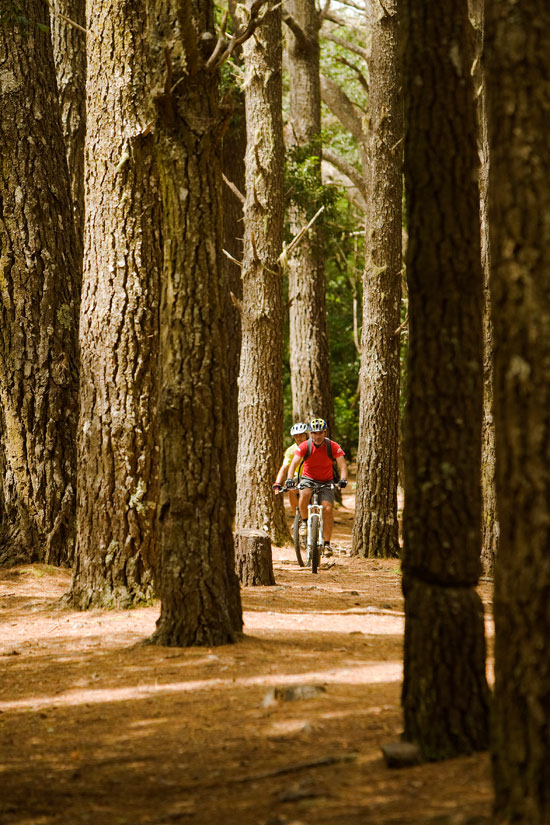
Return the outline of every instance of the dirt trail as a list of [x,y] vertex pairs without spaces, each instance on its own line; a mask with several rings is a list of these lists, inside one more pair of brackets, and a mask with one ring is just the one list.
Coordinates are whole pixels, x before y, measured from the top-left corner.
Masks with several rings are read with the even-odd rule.
[[[209,649],[173,649],[145,646],[141,642],[153,633],[158,607],[130,611],[78,613],[61,609],[57,601],[68,585],[67,572],[35,565],[4,572],[0,577],[2,635],[0,647],[0,825],[170,825],[177,822],[198,825],[319,825],[447,823],[454,825],[490,823],[491,790],[487,753],[403,770],[387,770],[381,757],[380,744],[397,739],[401,729],[400,695],[402,667],[403,606],[398,562],[336,557],[323,564],[318,577],[295,565],[292,548],[273,548],[276,587],[243,589],[245,636],[240,644]],[[353,512],[351,495],[337,514],[334,545],[349,550]],[[315,693],[309,698],[277,699],[276,687],[299,686],[298,693]],[[481,593],[489,601],[489,585]]]

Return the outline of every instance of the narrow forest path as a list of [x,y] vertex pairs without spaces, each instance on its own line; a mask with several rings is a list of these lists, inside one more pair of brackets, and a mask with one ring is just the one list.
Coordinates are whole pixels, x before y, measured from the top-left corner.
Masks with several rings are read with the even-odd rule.
[[[403,604],[398,561],[354,559],[342,554],[324,563],[318,577],[295,565],[292,548],[273,548],[276,587],[243,589],[245,636],[240,644],[209,649],[172,649],[146,646],[141,642],[153,633],[158,607],[129,611],[76,613],[59,607],[58,600],[68,585],[68,572],[36,565],[3,572],[0,576],[2,635],[0,642],[0,825],[170,825],[181,822],[196,825],[345,825],[371,822],[377,825],[488,824],[492,796],[487,753],[403,770],[387,770],[380,753],[381,744],[398,739],[401,728],[400,695],[402,667]],[[337,512],[334,546],[349,550],[353,511],[351,494]],[[491,597],[488,583],[481,590],[487,604]]]

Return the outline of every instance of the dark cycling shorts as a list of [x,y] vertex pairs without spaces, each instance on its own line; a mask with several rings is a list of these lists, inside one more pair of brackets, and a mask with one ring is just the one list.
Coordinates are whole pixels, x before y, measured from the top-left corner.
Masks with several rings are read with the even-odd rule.
[[[334,485],[331,486],[333,487],[327,486],[322,489],[319,494],[319,502],[327,501],[333,504],[335,499]],[[330,481],[323,482],[314,480],[307,477],[302,477],[298,488],[312,488],[316,484],[330,484]]]

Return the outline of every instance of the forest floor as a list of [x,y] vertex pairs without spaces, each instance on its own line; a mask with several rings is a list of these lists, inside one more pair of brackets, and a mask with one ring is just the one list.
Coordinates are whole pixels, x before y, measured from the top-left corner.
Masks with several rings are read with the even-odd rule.
[[[173,649],[142,644],[153,632],[159,608],[79,613],[64,609],[58,601],[69,584],[69,572],[36,564],[0,573],[2,635],[0,643],[0,825],[175,825],[360,825],[479,825],[490,822],[492,794],[488,753],[400,769],[387,769],[380,746],[399,739],[402,725],[400,702],[404,616],[399,561],[353,558],[343,554],[323,561],[318,576],[298,567],[291,547],[273,549],[276,587],[243,588],[244,638],[239,644],[208,649]],[[333,545],[343,551],[350,550],[354,500],[350,492],[337,512]],[[480,585],[490,634],[491,585],[486,581]]]

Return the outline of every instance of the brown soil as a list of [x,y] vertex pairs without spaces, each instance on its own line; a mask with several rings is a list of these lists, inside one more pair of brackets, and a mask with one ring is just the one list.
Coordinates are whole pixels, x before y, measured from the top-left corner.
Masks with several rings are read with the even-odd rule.
[[[296,566],[291,548],[273,548],[276,587],[243,589],[245,636],[240,644],[209,649],[168,649],[141,644],[153,631],[159,608],[72,613],[57,603],[70,581],[67,571],[34,565],[3,572],[0,581],[3,629],[0,647],[0,822],[21,825],[169,825],[186,822],[195,825],[328,825],[444,823],[478,825],[489,822],[492,796],[487,753],[399,770],[386,768],[380,746],[398,739],[401,729],[400,695],[402,667],[403,604],[398,561],[352,559],[341,554],[323,563],[318,576]],[[340,549],[350,549],[353,497],[349,494],[338,511],[333,544]],[[313,698],[277,699],[276,686],[324,687]],[[488,582],[480,587],[487,604],[491,596]]]

